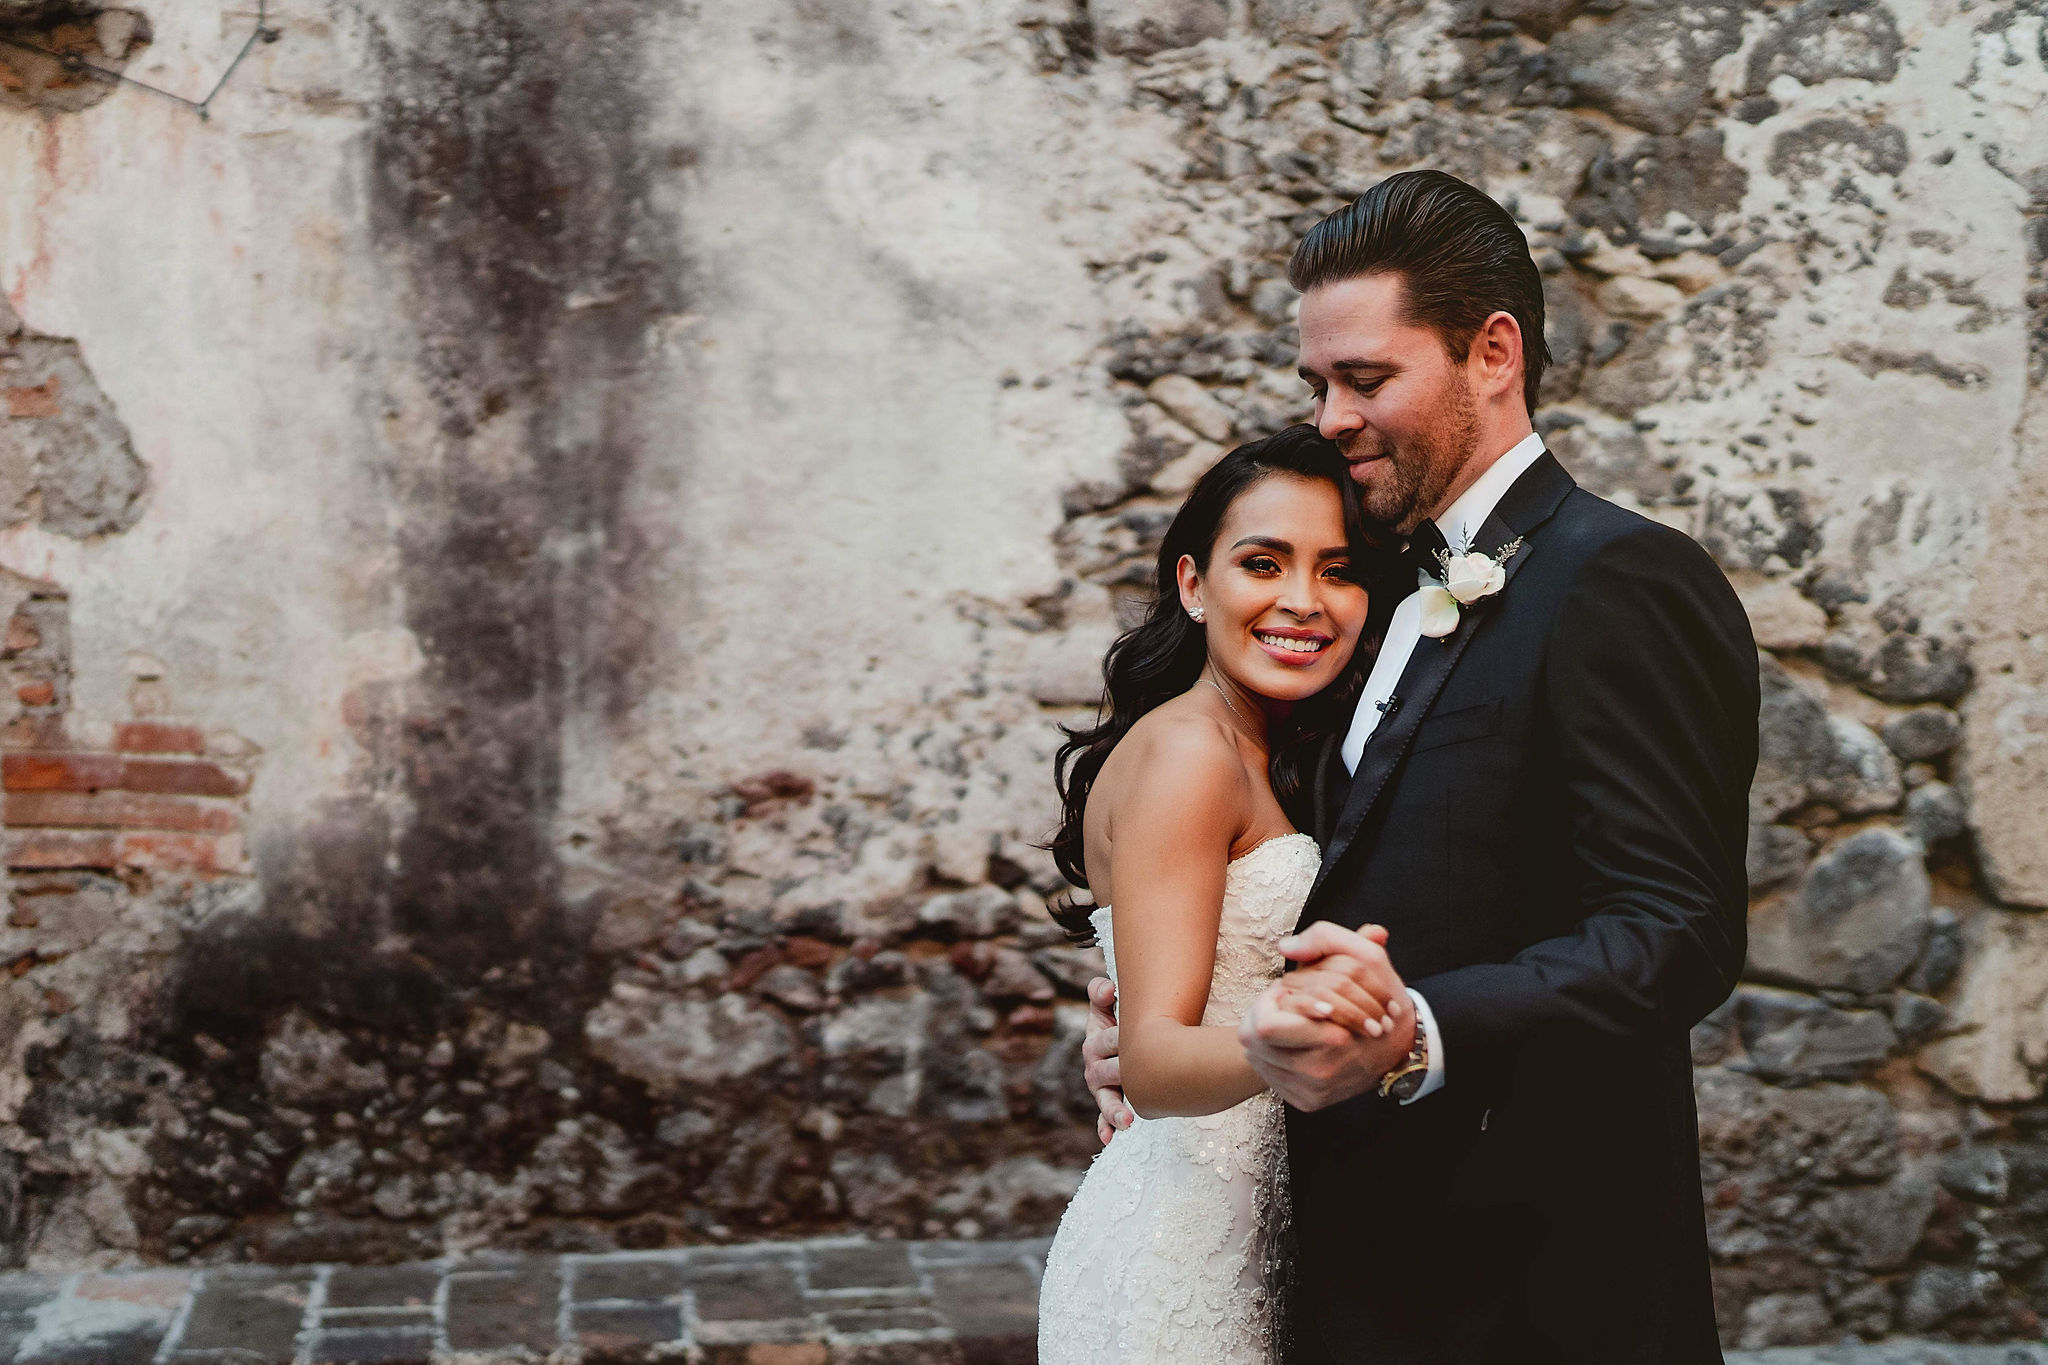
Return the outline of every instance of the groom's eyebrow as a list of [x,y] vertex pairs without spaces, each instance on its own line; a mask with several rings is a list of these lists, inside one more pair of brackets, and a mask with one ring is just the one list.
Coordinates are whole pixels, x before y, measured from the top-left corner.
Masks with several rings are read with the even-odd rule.
[[[1331,362],[1329,369],[1333,372],[1350,372],[1372,370],[1392,372],[1396,367],[1392,362],[1366,358],[1347,358]],[[1313,382],[1318,376],[1317,372],[1304,365],[1298,367],[1297,373],[1306,382]]]

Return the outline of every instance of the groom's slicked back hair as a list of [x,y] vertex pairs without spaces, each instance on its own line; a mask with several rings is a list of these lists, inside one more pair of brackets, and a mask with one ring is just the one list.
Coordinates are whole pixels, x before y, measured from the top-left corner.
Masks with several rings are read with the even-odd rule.
[[1484,192],[1442,171],[1426,170],[1395,174],[1312,227],[1291,256],[1289,282],[1300,291],[1363,276],[1386,273],[1402,276],[1409,321],[1433,329],[1454,361],[1462,361],[1484,320],[1498,310],[1514,316],[1523,337],[1525,402],[1533,416],[1541,377],[1552,360],[1545,341],[1543,287],[1524,236],[1511,215]]

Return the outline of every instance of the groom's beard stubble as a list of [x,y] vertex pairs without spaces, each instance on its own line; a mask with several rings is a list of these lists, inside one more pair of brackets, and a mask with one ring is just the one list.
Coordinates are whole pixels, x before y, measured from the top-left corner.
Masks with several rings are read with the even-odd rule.
[[[1465,385],[1453,383],[1434,412],[1409,442],[1394,447],[1373,482],[1359,484],[1365,517],[1404,539],[1425,519],[1441,510],[1439,505],[1459,473],[1476,452],[1479,423],[1476,400]],[[1384,440],[1365,447],[1366,433],[1360,433],[1340,448],[1347,457],[1359,458],[1387,451]]]

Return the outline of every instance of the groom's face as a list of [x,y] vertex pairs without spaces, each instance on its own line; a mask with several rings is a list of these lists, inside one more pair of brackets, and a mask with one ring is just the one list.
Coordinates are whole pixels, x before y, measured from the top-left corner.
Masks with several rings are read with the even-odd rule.
[[1361,491],[1367,517],[1404,535],[1433,513],[1476,448],[1479,425],[1478,406],[1465,365],[1449,357],[1436,331],[1407,319],[1405,280],[1396,274],[1372,274],[1318,286],[1302,296],[1300,373],[1315,394],[1314,421],[1324,436],[1339,446]]

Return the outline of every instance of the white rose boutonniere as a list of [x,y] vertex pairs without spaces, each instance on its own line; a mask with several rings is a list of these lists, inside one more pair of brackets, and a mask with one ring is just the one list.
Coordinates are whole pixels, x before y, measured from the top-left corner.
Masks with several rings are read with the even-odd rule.
[[1460,551],[1445,550],[1438,557],[1444,568],[1440,580],[1422,585],[1420,633],[1428,638],[1444,638],[1455,632],[1464,610],[1502,591],[1506,581],[1505,564],[1523,545],[1518,537],[1490,556],[1473,550],[1468,542]]
[[1499,591],[1505,584],[1505,567],[1490,557],[1476,553],[1468,553],[1447,559],[1444,580],[1447,591],[1461,605],[1468,605]]

